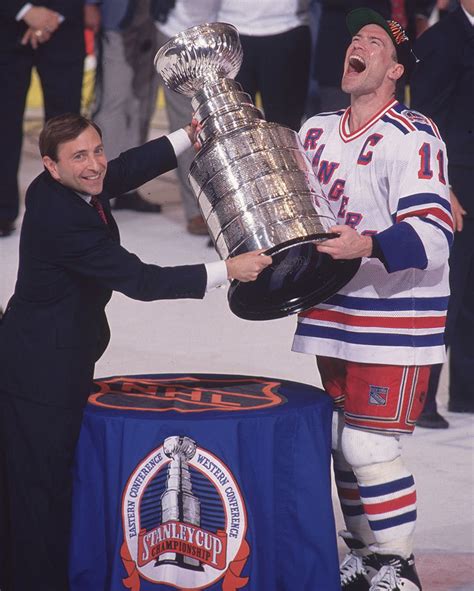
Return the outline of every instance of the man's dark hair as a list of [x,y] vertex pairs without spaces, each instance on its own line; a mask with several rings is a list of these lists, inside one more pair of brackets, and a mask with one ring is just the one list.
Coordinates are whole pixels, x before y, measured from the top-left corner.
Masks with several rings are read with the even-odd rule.
[[102,139],[102,133],[100,128],[92,121],[81,115],[73,113],[67,113],[54,117],[47,121],[39,137],[39,148],[41,156],[49,156],[53,161],[57,161],[58,148],[60,144],[76,139],[83,131],[89,127],[94,128]]

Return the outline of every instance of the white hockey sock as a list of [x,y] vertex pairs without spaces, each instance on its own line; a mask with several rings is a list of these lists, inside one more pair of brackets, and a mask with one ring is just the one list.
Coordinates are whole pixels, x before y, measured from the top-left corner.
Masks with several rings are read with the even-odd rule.
[[390,461],[354,468],[359,488],[360,497],[376,542],[371,546],[371,550],[384,554],[396,554],[406,558],[412,553],[413,537],[416,519],[416,494],[413,476],[406,468],[402,460],[398,457]]

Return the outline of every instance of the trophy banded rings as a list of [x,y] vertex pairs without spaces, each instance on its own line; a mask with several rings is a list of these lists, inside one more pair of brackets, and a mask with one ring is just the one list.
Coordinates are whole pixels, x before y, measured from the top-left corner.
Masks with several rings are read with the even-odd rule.
[[315,250],[314,242],[334,237],[329,230],[336,223],[336,219],[307,159],[296,132],[276,123],[266,122],[244,89],[234,80],[242,61],[242,51],[237,30],[231,25],[224,23],[210,23],[190,28],[174,37],[159,50],[155,58],[155,66],[167,86],[174,91],[190,96],[195,115],[202,127],[199,137],[202,145],[190,168],[189,179],[216,250],[222,259],[257,249],[265,249],[273,258],[272,265],[263,270],[255,282],[243,283],[233,280],[228,295],[230,308],[237,316],[251,320],[263,320],[281,317],[308,309],[333,295],[351,279],[359,268],[360,260],[336,260]]

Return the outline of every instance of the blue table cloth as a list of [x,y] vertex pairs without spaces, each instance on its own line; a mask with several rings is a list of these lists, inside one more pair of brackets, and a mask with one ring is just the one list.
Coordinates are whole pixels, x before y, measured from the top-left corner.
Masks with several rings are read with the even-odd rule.
[[340,591],[340,587],[330,479],[330,449],[332,402],[321,390],[308,385],[262,377],[192,374],[109,377],[96,382],[96,391],[87,404],[77,452],[75,470],[70,575],[71,591],[160,591],[205,589],[211,591]]

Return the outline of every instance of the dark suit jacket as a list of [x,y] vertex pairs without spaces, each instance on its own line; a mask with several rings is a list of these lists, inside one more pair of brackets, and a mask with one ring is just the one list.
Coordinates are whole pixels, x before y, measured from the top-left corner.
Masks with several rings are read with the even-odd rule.
[[90,391],[95,362],[107,346],[109,333],[104,309],[114,289],[132,298],[145,301],[161,299],[200,298],[204,296],[207,278],[204,265],[161,267],[144,263],[120,246],[118,230],[110,210],[109,199],[134,188],[177,165],[172,145],[165,137],[126,152],[110,162],[100,198],[109,221],[108,226],[103,223],[96,210],[75,193],[57,182],[45,171],[34,180],[27,191],[26,210],[21,232],[19,270],[15,289],[0,326],[0,392],[54,405],[74,407],[83,405]]
[[420,61],[415,69],[411,82],[411,106],[434,119],[447,146],[449,165],[468,167],[472,170],[474,163],[474,30],[462,9],[458,8],[429,29],[416,41],[415,52]]

